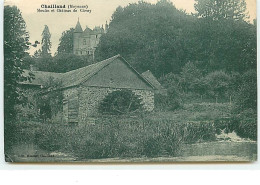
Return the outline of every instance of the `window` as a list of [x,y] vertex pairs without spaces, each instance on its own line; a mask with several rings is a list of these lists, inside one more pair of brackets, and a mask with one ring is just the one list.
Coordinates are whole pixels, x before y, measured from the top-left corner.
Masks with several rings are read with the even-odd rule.
[[98,38],[98,35],[96,35],[96,38]]
[[83,39],[83,45],[86,45],[86,39]]

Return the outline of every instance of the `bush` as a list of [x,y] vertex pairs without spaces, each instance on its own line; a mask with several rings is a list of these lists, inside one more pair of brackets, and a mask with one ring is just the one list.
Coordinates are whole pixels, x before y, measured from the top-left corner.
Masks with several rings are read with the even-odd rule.
[[132,118],[128,117],[118,118],[110,117],[108,118],[101,118],[97,119],[95,125],[74,125],[48,124],[39,125],[35,136],[35,144],[41,148],[48,151],[59,151],[67,153],[70,153],[78,158],[83,159],[112,158],[118,157],[122,158],[127,157],[142,157],[175,156],[180,152],[180,148],[184,142],[187,143],[191,143],[209,141],[215,141],[215,129],[212,123],[197,122],[184,124],[179,124],[175,123],[171,120],[166,119],[156,120],[152,120],[148,118]]
[[[201,121],[182,123],[176,123],[172,120],[164,118],[154,120],[148,117],[140,117],[136,118],[124,116],[111,116],[109,117],[96,118],[95,125],[76,125],[54,124],[42,124],[29,122],[27,123],[8,125],[13,127],[8,129],[9,133],[5,133],[6,141],[11,141],[14,143],[31,143],[49,152],[56,151],[62,152],[73,155],[79,159],[118,158],[133,157],[148,157],[171,156],[177,156],[181,150],[181,146],[185,143],[208,142],[215,141],[217,132],[224,129],[228,132],[235,131],[240,137],[249,138],[256,140],[257,136],[257,123],[255,119],[240,120],[235,118],[231,119],[223,119],[210,122]],[[10,136],[11,132],[15,133]],[[10,148],[11,143],[7,146]]]
[[163,148],[161,139],[158,135],[157,137],[150,137],[144,140],[143,153],[145,156],[150,157],[160,156],[160,155],[162,152],[162,148]]
[[227,133],[236,132],[236,134],[240,137],[245,138],[249,138],[256,141],[257,139],[257,120],[253,118],[242,119],[233,117],[234,118],[231,118],[215,120],[214,123],[218,134],[223,130]]
[[34,122],[28,121],[27,123],[23,123],[19,122],[16,120],[12,121],[14,122],[5,122],[4,125],[4,134],[5,148],[5,152],[7,152],[7,153],[11,151],[12,146],[22,144],[26,144],[35,143],[35,130],[39,129],[40,130],[43,132],[45,130],[41,128],[41,124]]
[[184,141],[186,143],[191,143],[202,142],[213,141],[216,139],[215,134],[216,134],[216,130],[213,123],[209,122],[189,122],[187,123],[182,125],[182,129]]
[[[235,131],[240,137],[249,138],[256,140],[257,135],[256,130],[257,124],[256,120],[249,120],[239,121],[239,119],[225,119],[208,122],[199,121],[195,122],[180,123],[176,123],[172,120],[164,118],[154,120],[147,117],[140,117],[136,118],[130,117],[111,117],[99,118],[95,121],[95,125],[75,125],[53,124],[43,124],[30,122],[18,124],[9,125],[8,131],[5,135],[7,150],[12,144],[27,143],[31,143],[48,152],[58,151],[73,155],[80,160],[90,159],[109,158],[142,157],[176,156],[180,153],[183,143],[191,144],[190,143],[215,141],[216,132],[224,129],[228,132]],[[16,134],[11,135],[10,131]]]
[[115,91],[107,95],[104,100],[100,103],[99,108],[99,112],[106,114],[117,115],[124,114],[138,110],[142,108],[141,99],[138,95],[136,95],[130,90],[117,90],[119,91]]
[[165,111],[166,110],[173,111],[182,108],[183,104],[178,92],[177,93],[175,88],[170,88],[166,91],[168,91],[167,95],[159,94],[155,94],[154,100],[155,102],[155,107],[156,109]]
[[170,95],[155,94],[154,100],[155,102],[155,108],[159,110],[168,111],[166,110],[172,111],[176,110],[180,108],[182,108],[182,103],[180,99],[178,98],[168,96]]
[[239,125],[239,127],[234,131],[238,134],[237,135],[243,138],[249,138],[255,141],[257,140],[257,120],[255,119],[248,119],[246,120],[242,120]]
[[8,121],[5,121],[4,128],[4,146],[5,154],[10,151],[11,147],[15,144],[16,144],[17,140],[16,138],[17,134],[16,133],[15,126],[12,122]]
[[208,74],[202,79],[200,83],[204,83],[206,85],[206,89],[207,95],[211,96],[216,98],[216,104],[218,101],[218,99],[220,99],[224,97],[226,97],[228,89],[230,88],[231,77],[226,73],[223,71],[215,71]]
[[242,75],[241,80],[242,81],[239,86],[234,98],[235,102],[235,106],[234,111],[236,113],[242,113],[246,111],[247,112],[250,110],[252,110],[252,114],[246,116],[251,116],[247,118],[249,118],[253,116],[256,118],[257,112],[257,74],[256,70],[250,70]]
[[40,129],[38,129],[35,135],[35,141],[40,148],[51,152],[60,150],[64,148],[66,148],[66,142],[64,144],[64,141],[66,141],[66,133],[69,132],[69,129],[64,126],[59,125],[43,124]]
[[168,120],[164,120],[159,122],[150,120],[146,118],[140,119],[128,118],[116,119],[111,117],[109,118],[104,118],[96,120],[96,125],[76,125],[46,124],[37,125],[36,134],[32,136],[34,144],[45,150],[50,152],[57,151],[69,153],[80,159],[114,158],[118,157],[122,158],[127,157],[140,157],[144,156],[149,157],[156,157],[164,155],[170,156],[174,156],[178,153],[183,140],[181,134],[180,125],[175,124]]

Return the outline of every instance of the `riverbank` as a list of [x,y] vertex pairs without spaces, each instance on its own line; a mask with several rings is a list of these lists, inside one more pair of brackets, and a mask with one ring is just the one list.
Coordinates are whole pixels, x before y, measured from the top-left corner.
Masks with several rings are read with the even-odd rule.
[[184,145],[181,149],[180,155],[175,157],[166,156],[160,157],[148,158],[150,157],[126,158],[115,158],[93,159],[87,159],[83,160],[76,157],[71,154],[67,154],[59,152],[48,152],[40,149],[36,146],[30,145],[18,145],[13,147],[12,152],[8,157],[10,161],[11,160],[19,163],[22,162],[30,162],[34,163],[41,162],[49,163],[56,162],[66,162],[103,163],[152,163],[156,162],[163,163],[188,162],[240,162],[249,162],[257,160],[257,143],[253,141],[243,142],[221,141],[216,142],[208,142],[204,143],[188,144]]

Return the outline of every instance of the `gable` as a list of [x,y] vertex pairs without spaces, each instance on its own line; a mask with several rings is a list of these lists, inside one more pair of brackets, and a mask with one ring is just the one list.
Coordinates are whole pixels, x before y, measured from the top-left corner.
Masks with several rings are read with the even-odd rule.
[[163,89],[163,88],[160,83],[152,73],[152,72],[148,70],[144,72],[143,71],[142,75],[146,80],[152,84],[155,88],[159,90]]
[[61,76],[63,87],[64,88],[70,87],[73,86],[78,85],[82,82],[85,81],[90,78],[99,71],[111,62],[118,56],[114,56],[106,60],[84,67],[71,71],[65,73]]
[[127,63],[122,60],[124,59],[116,58],[115,60],[101,70],[97,72],[94,76],[82,84],[85,86],[96,86],[100,87],[121,88],[142,89],[152,90],[152,86],[149,85],[142,77],[138,75],[138,73],[131,68]]

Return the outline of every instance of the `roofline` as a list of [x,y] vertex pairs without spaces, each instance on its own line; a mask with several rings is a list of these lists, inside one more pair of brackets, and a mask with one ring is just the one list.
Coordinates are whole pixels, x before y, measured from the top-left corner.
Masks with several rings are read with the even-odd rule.
[[[97,71],[91,75],[88,79],[84,80],[77,85],[80,85],[85,82],[92,78],[95,75],[100,71],[105,68],[105,67],[109,65],[114,61],[116,60],[114,59],[121,58],[128,66],[129,67],[140,77],[138,78],[140,78],[144,81],[150,86],[153,88],[151,89],[157,89],[147,80],[137,71],[136,71],[120,54],[116,55],[105,60],[112,60],[109,62]],[[105,61],[104,59],[103,61]],[[102,62],[101,60],[100,62]]]
[[90,78],[84,79],[78,84],[79,85],[89,80],[90,79],[100,71],[107,66],[112,63],[115,59],[119,57],[121,55],[116,55],[114,56],[109,58],[99,62],[102,62],[108,60],[112,60],[105,65],[90,76],[88,77]]
[[138,74],[138,76],[151,86],[153,89],[157,89],[146,79],[136,70],[129,64],[131,63],[128,63],[120,54],[119,56],[122,60],[123,58],[123,60],[134,72]]
[[[103,62],[107,60],[112,60],[110,61],[86,79],[85,80],[83,76],[83,80],[78,83],[79,84],[74,85],[70,85],[63,87],[57,89],[64,89],[80,85],[83,83],[84,83],[90,79],[94,76],[100,71],[117,59],[119,58],[120,59],[125,63],[127,64],[130,69],[134,71],[134,73],[136,73],[138,77],[142,80],[153,89],[157,89],[157,88],[153,86],[150,82],[137,71],[132,67],[130,63],[129,63],[119,54],[104,60],[99,62]],[[45,73],[52,73],[60,75],[63,75],[70,72],[79,70],[80,68],[64,73],[47,72]],[[31,84],[29,85],[41,86],[41,84],[37,85],[36,84],[32,84],[28,83],[28,85]],[[95,63],[91,65],[95,65],[97,63]],[[86,65],[85,67],[81,67],[83,68],[87,67]],[[41,71],[39,72],[43,72],[45,71]],[[24,85],[26,84],[21,84]],[[37,72],[36,70],[35,72]]]

